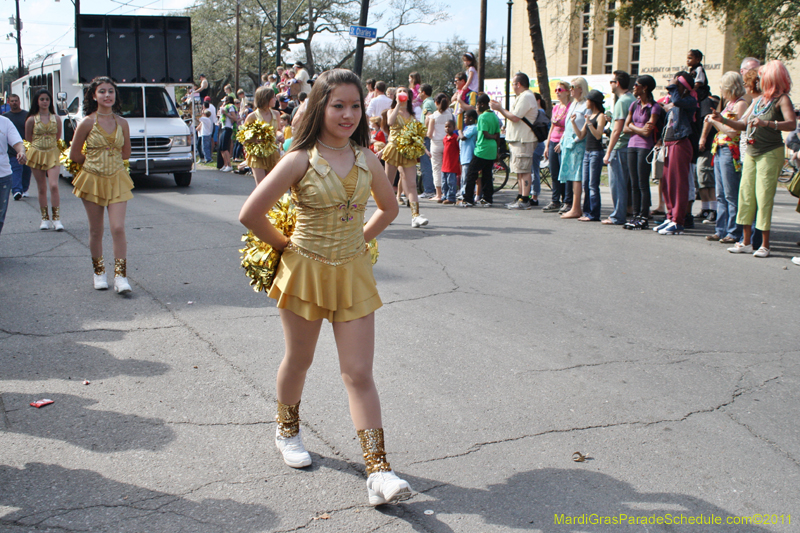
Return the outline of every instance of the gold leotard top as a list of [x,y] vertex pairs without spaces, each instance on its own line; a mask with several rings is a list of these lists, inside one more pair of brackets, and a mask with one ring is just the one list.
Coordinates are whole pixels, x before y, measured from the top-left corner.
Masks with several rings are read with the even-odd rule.
[[[275,150],[270,156],[265,158],[255,157],[247,154],[245,159],[247,164],[250,168],[257,168],[266,170],[268,174],[275,166],[280,159],[280,151],[277,146]],[[257,120],[271,125],[276,133],[278,132],[278,123],[271,111],[270,112],[270,120],[264,120],[263,117],[257,108],[255,112]]]
[[55,117],[51,115],[48,124],[42,123],[39,114],[34,116],[34,124],[31,142],[26,154],[28,159],[27,166],[35,169],[46,170],[53,168],[59,164],[60,152],[57,145],[57,125]]
[[84,148],[86,159],[82,167],[73,180],[74,187],[73,192],[77,197],[87,200],[102,206],[127,201],[133,198],[131,191],[134,185],[122,160],[121,152],[124,145],[124,136],[121,128],[117,122],[113,133],[109,134],[95,121],[86,140]]
[[372,176],[360,147],[351,145],[356,157],[354,166],[345,178],[339,178],[315,147],[308,151],[309,167],[302,179],[290,189],[297,211],[297,222],[289,245],[284,251],[269,296],[276,299],[278,308],[286,308],[308,320],[327,319],[331,322],[348,321],[366,316],[382,305],[377,289],[363,233],[365,205],[370,195]]
[[[402,131],[407,121],[398,113],[396,120],[394,125],[390,126],[390,133],[388,141],[381,158],[386,162],[398,168],[405,167],[416,166],[417,161],[413,159],[409,159],[405,157],[400,153],[395,144],[395,139]],[[412,121],[417,119],[411,117]]]

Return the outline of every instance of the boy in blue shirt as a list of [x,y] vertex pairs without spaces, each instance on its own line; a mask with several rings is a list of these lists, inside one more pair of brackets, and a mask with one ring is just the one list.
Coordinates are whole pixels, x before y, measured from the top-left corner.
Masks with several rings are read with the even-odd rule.
[[469,110],[464,113],[463,119],[464,123],[463,128],[459,137],[461,170],[460,188],[457,199],[459,202],[463,201],[464,193],[466,182],[468,167],[472,159],[477,135],[477,128],[476,124],[478,116],[476,110]]

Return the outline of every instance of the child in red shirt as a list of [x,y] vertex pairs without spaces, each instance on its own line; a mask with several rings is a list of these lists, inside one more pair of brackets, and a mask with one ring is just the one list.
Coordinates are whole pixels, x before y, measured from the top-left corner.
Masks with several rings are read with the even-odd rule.
[[455,121],[449,120],[445,125],[445,136],[443,140],[444,147],[442,165],[442,199],[440,202],[446,205],[454,205],[456,200],[456,195],[460,185],[458,183],[461,172],[460,156],[458,135],[454,133],[455,129]]

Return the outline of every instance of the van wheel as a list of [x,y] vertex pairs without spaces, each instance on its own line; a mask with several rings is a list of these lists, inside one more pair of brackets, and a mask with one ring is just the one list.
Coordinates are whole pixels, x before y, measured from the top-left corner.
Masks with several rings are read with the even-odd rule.
[[185,187],[189,186],[192,178],[192,172],[180,172],[174,173],[174,177],[177,187]]

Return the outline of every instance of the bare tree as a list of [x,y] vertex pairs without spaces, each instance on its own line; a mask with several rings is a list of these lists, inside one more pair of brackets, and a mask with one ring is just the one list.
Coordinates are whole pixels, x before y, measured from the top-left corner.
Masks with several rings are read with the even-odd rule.
[[532,50],[536,71],[539,91],[546,104],[548,113],[552,108],[552,104],[546,58],[540,19],[538,0],[527,0],[527,4],[529,27],[532,45]]

